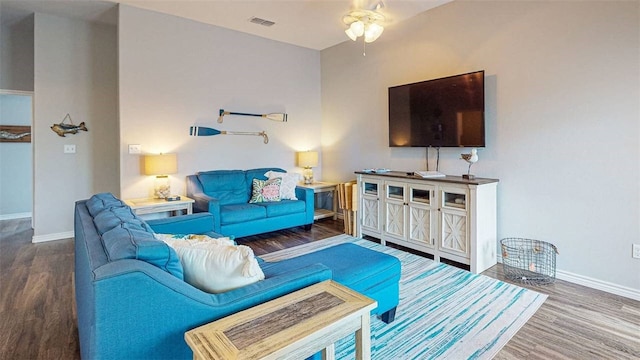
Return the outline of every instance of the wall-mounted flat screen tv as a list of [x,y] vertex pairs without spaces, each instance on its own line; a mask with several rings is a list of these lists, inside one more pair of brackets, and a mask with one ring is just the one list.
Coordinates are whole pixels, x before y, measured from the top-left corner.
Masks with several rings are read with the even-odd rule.
[[485,147],[484,104],[484,71],[469,73],[392,87],[388,88],[389,96],[389,147]]

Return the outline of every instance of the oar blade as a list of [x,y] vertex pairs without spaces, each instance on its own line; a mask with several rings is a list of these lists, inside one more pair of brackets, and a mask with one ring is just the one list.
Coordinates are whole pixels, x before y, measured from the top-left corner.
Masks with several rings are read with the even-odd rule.
[[197,126],[191,126],[190,129],[190,136],[210,136],[219,135],[221,132],[218,130],[212,128]]
[[285,113],[269,113],[271,114],[266,114],[265,117],[270,120],[282,122],[287,122],[287,114]]

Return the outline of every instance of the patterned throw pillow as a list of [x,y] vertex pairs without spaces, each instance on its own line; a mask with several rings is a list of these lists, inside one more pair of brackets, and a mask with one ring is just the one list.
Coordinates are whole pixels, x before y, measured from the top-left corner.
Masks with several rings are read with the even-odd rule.
[[298,183],[301,179],[301,175],[297,173],[287,173],[272,171],[270,171],[264,174],[269,179],[281,178],[282,180],[280,191],[280,195],[282,200],[286,199],[293,200],[298,200],[295,194],[295,190]]
[[281,178],[274,179],[266,180],[253,179],[252,186],[252,197],[249,202],[252,203],[265,202],[280,201],[281,199],[280,194]]

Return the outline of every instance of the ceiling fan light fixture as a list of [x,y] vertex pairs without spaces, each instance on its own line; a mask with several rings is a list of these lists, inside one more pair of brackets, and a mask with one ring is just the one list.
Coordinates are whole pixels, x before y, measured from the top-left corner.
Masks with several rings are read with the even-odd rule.
[[381,23],[386,19],[383,15],[373,10],[355,10],[344,16],[343,17],[343,22],[350,27],[345,32],[350,39],[354,41],[359,37],[364,35],[364,41],[368,43],[375,41],[382,33],[384,29],[383,25]]

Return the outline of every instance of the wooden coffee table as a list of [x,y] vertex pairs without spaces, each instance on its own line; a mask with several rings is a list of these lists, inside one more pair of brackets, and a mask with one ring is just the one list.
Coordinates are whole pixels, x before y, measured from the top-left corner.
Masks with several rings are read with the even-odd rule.
[[377,302],[333,281],[325,281],[191,330],[185,333],[185,340],[194,352],[194,359],[218,359],[222,360],[243,359],[304,359],[322,350],[325,359],[335,359],[334,343],[352,333],[356,332],[356,359],[371,359],[370,330],[370,311],[377,306]]

